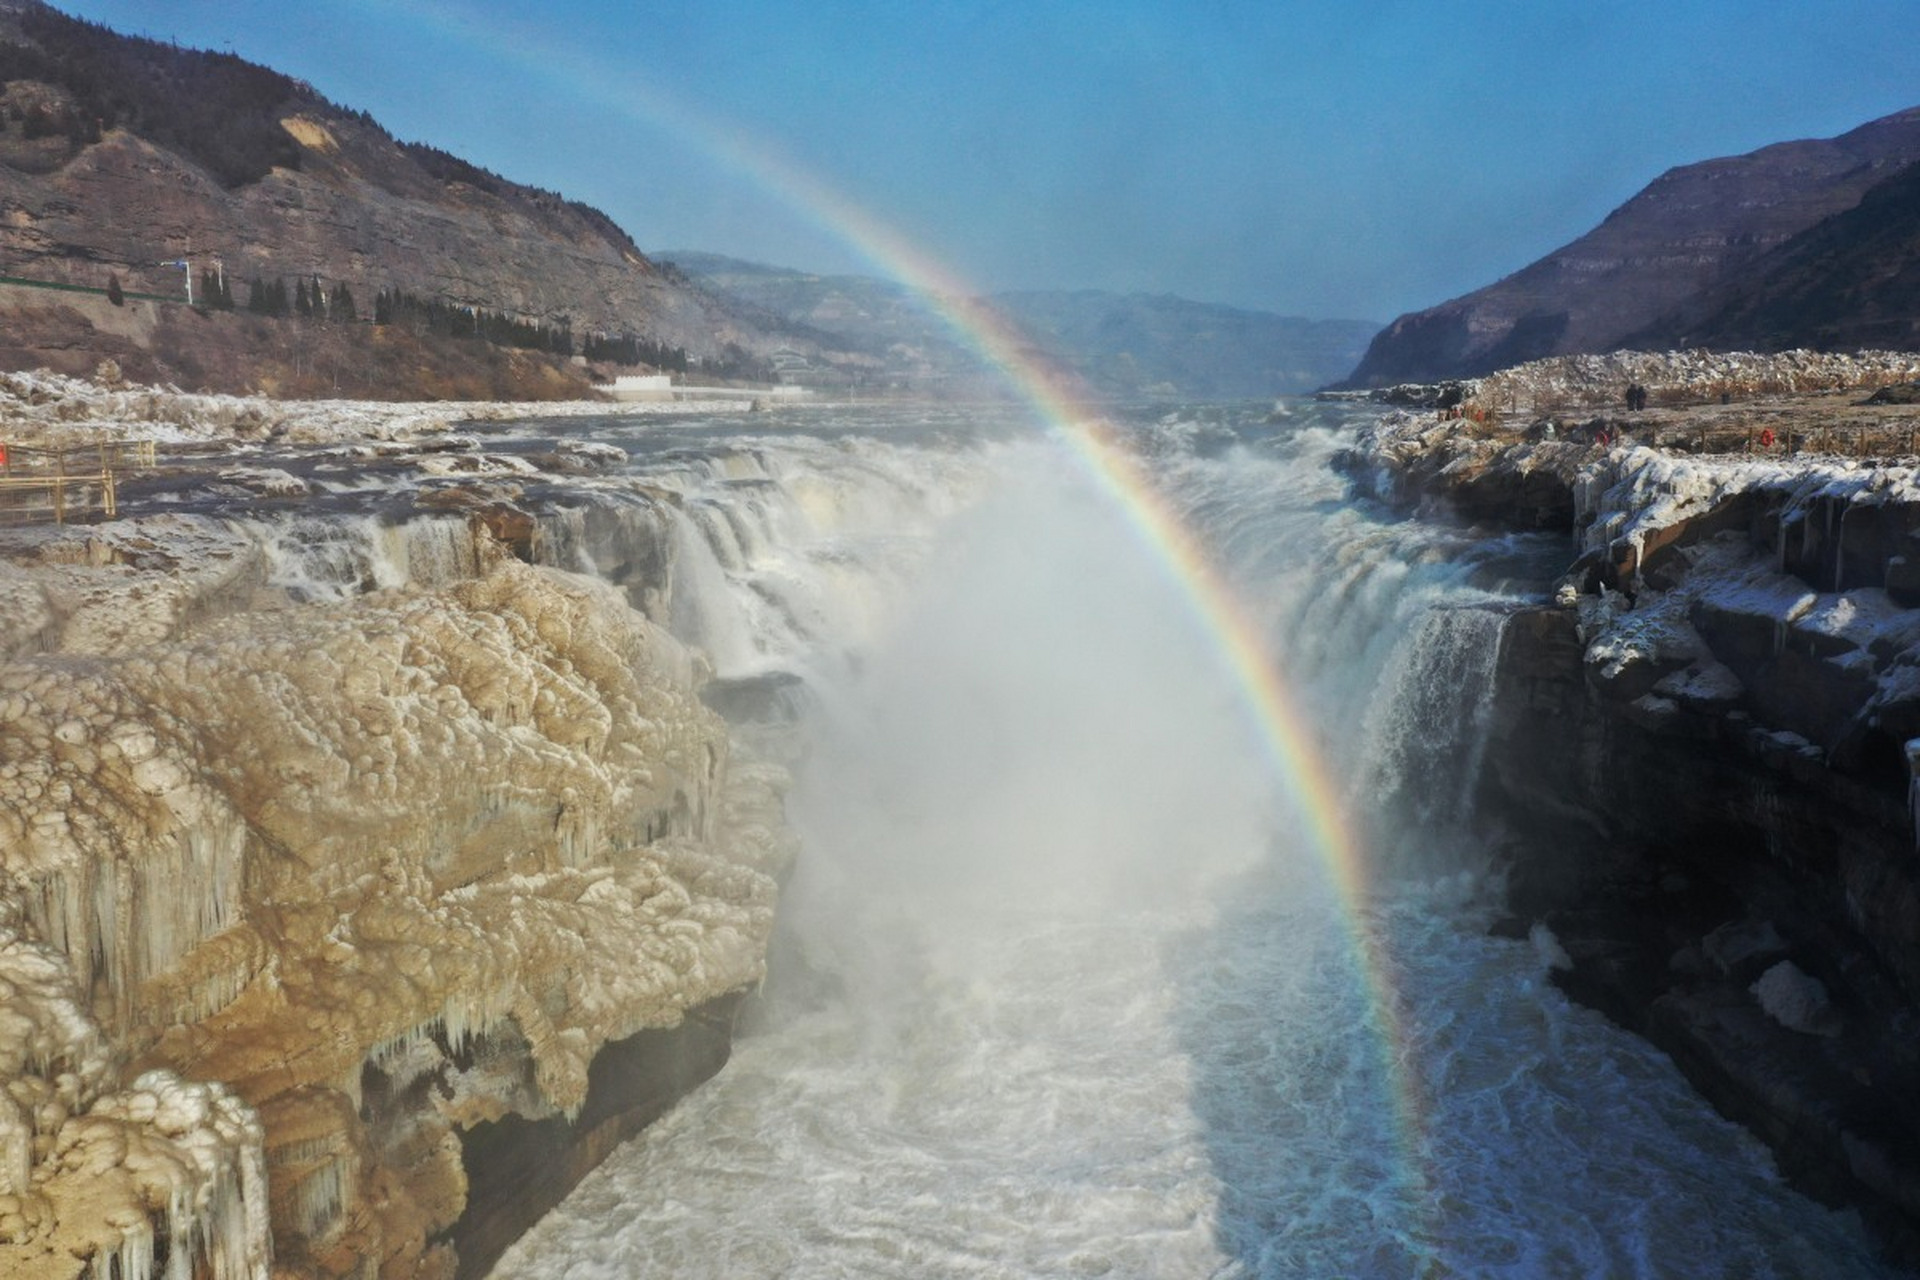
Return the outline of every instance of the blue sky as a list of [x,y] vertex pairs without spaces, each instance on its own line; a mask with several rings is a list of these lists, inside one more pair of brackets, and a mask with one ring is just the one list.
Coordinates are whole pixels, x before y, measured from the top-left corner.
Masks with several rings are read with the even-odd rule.
[[1546,0],[1428,3],[1411,0],[954,0],[614,3],[585,0],[55,0],[64,10],[126,30],[237,53],[307,80],[337,103],[367,110],[402,139],[430,142],[501,173],[602,207],[649,249],[703,249],[818,271],[873,270],[824,220],[782,195],[748,156],[764,153],[839,190],[983,290],[1080,287],[1167,293],[1293,314],[1384,320],[1488,283],[1584,232],[1666,167],[1794,138],[1830,135],[1920,102],[1920,0],[1830,0],[1789,6],[1722,0]]

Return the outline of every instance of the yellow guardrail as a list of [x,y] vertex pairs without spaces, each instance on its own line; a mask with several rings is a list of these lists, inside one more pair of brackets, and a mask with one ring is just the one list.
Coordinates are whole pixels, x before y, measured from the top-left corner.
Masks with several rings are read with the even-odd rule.
[[63,523],[78,510],[96,510],[108,519],[117,515],[117,486],[114,471],[104,470],[94,475],[0,476],[0,512],[10,517],[33,516],[42,512],[50,513],[54,523]]
[[0,445],[0,518],[30,521],[50,517],[57,524],[76,516],[95,513],[107,519],[117,516],[118,471],[133,469],[152,469],[156,464],[156,449],[153,441],[122,441],[52,449]]

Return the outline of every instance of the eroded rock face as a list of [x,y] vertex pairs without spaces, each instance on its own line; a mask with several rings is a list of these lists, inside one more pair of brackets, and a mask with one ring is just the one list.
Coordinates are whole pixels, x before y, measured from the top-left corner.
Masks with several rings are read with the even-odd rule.
[[[1920,488],[1905,463],[1683,454],[1639,444],[1582,448],[1567,480],[1580,556],[1550,604],[1518,611],[1504,628],[1489,733],[1483,812],[1510,834],[1512,933],[1550,938],[1555,983],[1661,1045],[1714,1103],[1767,1139],[1790,1175],[1822,1198],[1859,1205],[1899,1257],[1920,1258],[1920,927],[1920,873],[1913,802],[1920,733],[1920,613],[1900,587],[1920,523]],[[1398,499],[1499,518],[1498,505],[1476,506],[1475,489],[1538,462],[1550,443],[1454,423],[1452,436],[1428,421],[1389,420],[1368,455]],[[1534,507],[1519,502],[1508,522],[1535,528]]]
[[457,1254],[456,1280],[484,1276],[507,1247],[562,1198],[616,1146],[662,1114],[676,1099],[718,1070],[728,1057],[736,999],[727,996],[693,1011],[676,1028],[644,1030],[608,1046],[595,1058],[585,1105],[571,1121],[557,1114],[534,1120],[517,1111],[460,1131],[462,1163],[468,1172],[466,1208],[441,1237]]
[[[165,598],[147,612],[158,620],[87,656],[61,651],[64,613],[47,599],[90,573],[105,596],[143,577],[125,562],[69,567],[47,579],[16,569],[0,585],[29,604],[15,658],[0,667],[0,873],[19,912],[0,939],[0,1043],[13,1103],[0,1114],[0,1272],[60,1276],[114,1254],[130,1276],[190,1249],[217,1275],[264,1275],[269,1220],[278,1270],[300,1275],[450,1275],[469,1183],[459,1133],[512,1116],[565,1123],[588,1105],[592,1064],[605,1045],[667,1027],[761,977],[778,873],[791,851],[779,814],[779,771],[733,765],[725,726],[698,701],[696,661],[609,585],[496,556],[483,575],[439,588],[382,591],[336,604],[231,612],[205,619]],[[222,573],[252,573],[239,553]]]
[[1545,924],[1567,958],[1553,978],[1567,992],[1662,1046],[1710,1101],[1769,1141],[1786,1173],[1823,1200],[1859,1206],[1898,1258],[1913,1259],[1920,1236],[1920,1130],[1916,947],[1920,900],[1905,782],[1849,768],[1806,737],[1768,722],[1784,710],[1814,709],[1826,721],[1841,716],[1832,689],[1806,693],[1804,703],[1754,697],[1675,608],[1662,626],[1624,638],[1588,610],[1546,608],[1517,615],[1503,640],[1485,809],[1519,836],[1512,846],[1514,930]]

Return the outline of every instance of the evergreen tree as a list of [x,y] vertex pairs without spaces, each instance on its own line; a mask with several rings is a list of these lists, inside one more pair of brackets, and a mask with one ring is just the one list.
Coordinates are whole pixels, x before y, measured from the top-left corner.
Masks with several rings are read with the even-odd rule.
[[346,284],[342,282],[335,287],[330,300],[329,311],[333,318],[349,323],[354,322],[357,318],[355,305],[351,294]]
[[106,289],[106,294],[110,303],[115,306],[124,306],[125,300],[121,283],[116,273],[110,273]]
[[248,283],[249,298],[246,309],[249,313],[263,315],[270,314],[270,298],[266,285],[259,277],[254,277]]
[[296,280],[296,289],[294,305],[294,310],[297,315],[303,318],[311,318],[315,312],[307,288],[305,278]]
[[222,275],[207,267],[201,274],[198,300],[201,306],[214,310],[231,310],[233,305],[230,289],[225,283]]

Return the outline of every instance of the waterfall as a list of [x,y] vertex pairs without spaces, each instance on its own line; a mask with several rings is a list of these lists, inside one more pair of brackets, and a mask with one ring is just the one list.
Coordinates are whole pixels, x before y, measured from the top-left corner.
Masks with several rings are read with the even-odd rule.
[[[736,806],[775,844],[776,769],[743,798],[717,785],[724,763],[768,744],[796,773],[787,813],[806,847],[780,894],[773,968],[728,1067],[604,1165],[498,1264],[497,1276],[1180,1275],[1880,1275],[1857,1225],[1787,1191],[1754,1141],[1711,1111],[1657,1051],[1558,996],[1534,947],[1485,935],[1482,879],[1429,855],[1470,823],[1503,619],[1567,563],[1567,545],[1407,518],[1355,496],[1339,464],[1365,409],[1303,404],[1277,423],[1253,408],[1115,414],[1186,538],[1175,554],[1014,407],[873,405],[719,420],[696,432],[570,419],[568,432],[621,443],[627,462],[515,491],[533,527],[518,553],[616,586],[628,604],[705,651],[716,678],[702,696],[732,720],[732,745],[691,701],[697,662],[669,645],[684,689],[668,704],[622,692],[642,649],[604,646],[565,620],[626,619],[615,591],[506,562],[453,594],[470,601],[439,622],[402,594],[356,604],[388,610],[379,636],[361,636],[342,610],[310,610],[342,655],[298,685],[322,728],[343,689],[370,727],[404,706],[422,728],[419,751],[343,724],[302,773],[318,846],[354,855],[279,868],[289,886],[362,894],[368,931],[414,900],[446,915],[415,960],[460,941],[467,980],[395,1018],[366,1009],[372,1065],[438,1109],[414,1064],[464,1054],[511,1018],[548,1064],[514,1086],[584,1097],[589,1055],[481,954],[579,941],[585,912],[661,952],[642,997],[582,976],[609,1020],[679,1017],[675,974],[727,993],[757,979],[774,887],[728,906],[729,876],[686,845]],[[147,1007],[202,1018],[238,999],[266,946],[231,925],[251,868],[240,820],[173,784],[163,743],[123,744],[127,793],[174,845],[86,880],[50,861],[25,912],[48,948],[11,956],[20,1049],[47,1088],[0,1117],[0,1173],[16,1181],[43,1129],[75,1112],[72,1064],[50,1053],[87,991],[157,987]],[[482,550],[464,515],[390,523],[357,513],[236,525],[287,598],[324,602],[477,572]],[[209,1090],[151,1165],[147,1204],[188,1195],[215,1274],[265,1268],[261,1140],[236,1100]],[[1319,813],[1298,812],[1216,615],[1195,607],[1193,561],[1230,588],[1300,715],[1288,726],[1345,785],[1357,859],[1331,868]],[[298,1139],[272,1152],[281,1222],[344,1247],[381,1153]],[[421,644],[421,622],[474,678],[471,716],[380,681],[381,656]],[[454,874],[476,834],[539,857],[565,901]],[[166,687],[194,697],[170,730],[208,733],[255,705],[175,664]],[[139,1135],[179,1084],[81,1080]],[[316,645],[282,640],[261,618],[261,686],[297,673]],[[419,865],[328,883],[417,828]],[[115,1238],[124,1275],[155,1270],[152,1222]],[[55,750],[89,745],[78,715],[24,727]],[[266,762],[238,753],[231,767],[249,795],[276,795]],[[338,1101],[350,1121],[366,1101],[358,1047]],[[543,592],[591,592],[591,609],[534,608]],[[385,973],[371,951],[340,945],[332,963]],[[567,744],[620,727],[614,759]],[[498,428],[536,458],[538,426]],[[638,855],[657,844],[676,870],[656,875]],[[47,667],[46,689],[66,689],[79,669]],[[617,866],[585,865],[611,839]],[[615,953],[564,953],[570,969]]]
[[741,598],[731,588],[712,541],[713,529],[686,512],[676,512],[673,525],[674,570],[669,610],[670,626],[679,638],[706,651],[719,675],[736,676],[752,671],[758,653],[753,640],[751,619],[746,615]]
[[1506,614],[1493,609],[1467,605],[1427,609],[1392,652],[1362,723],[1360,750],[1362,764],[1349,800],[1358,810],[1392,812],[1400,828],[1421,831],[1458,826],[1468,819],[1486,748],[1485,736],[1492,704],[1497,660]]
[[426,517],[395,524],[379,514],[331,516],[294,516],[272,521],[254,518],[232,522],[237,533],[260,546],[268,561],[268,585],[282,590],[297,603],[335,601],[370,591],[409,585],[427,587],[442,586],[478,573],[481,558],[475,532],[465,517]]
[[[1128,428],[1200,551],[1232,585],[1357,811],[1385,808],[1417,835],[1401,859],[1370,858],[1361,902],[1343,902],[1267,772],[1244,694],[1166,563],[1053,447],[980,410],[951,410],[945,431],[908,430],[890,409],[822,416],[835,429],[758,441],[705,474],[679,460],[675,490],[712,508],[686,521],[708,544],[680,552],[674,618],[718,648],[750,641],[762,675],[730,683],[721,701],[749,719],[798,704],[799,779],[789,808],[806,844],[787,894],[758,1032],[738,1042],[727,1071],[627,1148],[502,1259],[496,1275],[1058,1275],[1692,1275],[1704,1257],[1714,1273],[1879,1275],[1856,1225],[1786,1192],[1749,1137],[1713,1113],[1657,1051],[1557,996],[1534,949],[1475,929],[1478,882],[1421,858],[1469,817],[1500,630],[1517,594],[1542,591],[1569,558],[1566,543],[1539,537],[1493,540],[1356,502],[1336,464],[1360,413],[1305,404],[1278,426],[1242,410],[1134,418]],[[1356,967],[1352,934],[1363,927],[1389,959],[1400,1039],[1382,1046],[1371,988],[1381,974]],[[1391,1089],[1391,1060],[1425,1101],[1412,1120]]]

